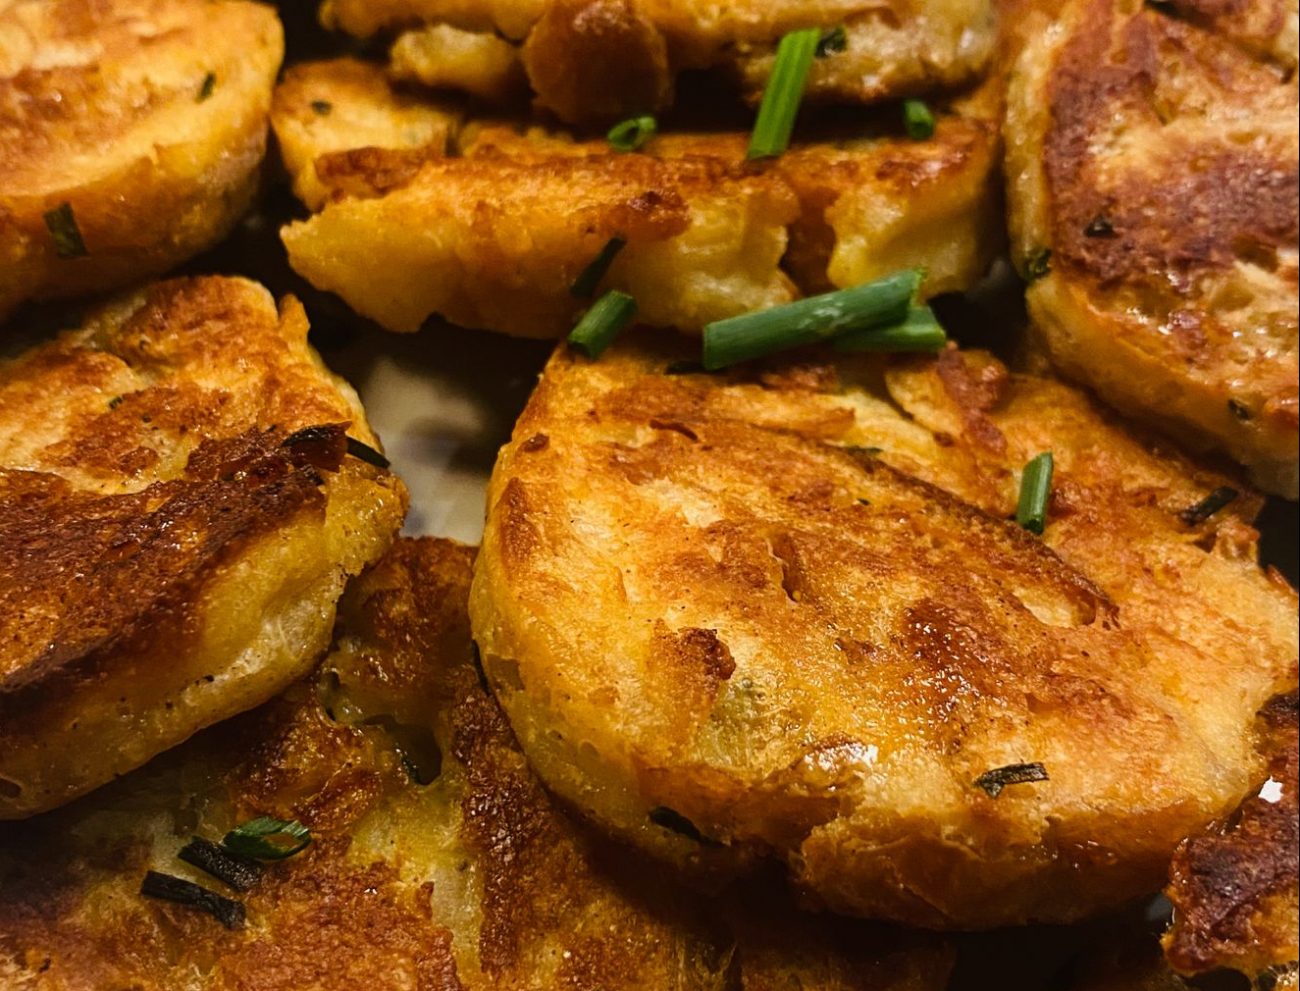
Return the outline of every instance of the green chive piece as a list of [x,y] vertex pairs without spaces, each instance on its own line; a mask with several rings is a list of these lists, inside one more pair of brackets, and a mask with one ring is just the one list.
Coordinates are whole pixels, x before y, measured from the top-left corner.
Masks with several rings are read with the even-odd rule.
[[1045,248],[1033,250],[1025,261],[1025,277],[1028,282],[1033,283],[1051,273],[1052,250]]
[[361,441],[349,436],[346,440],[346,453],[375,467],[385,470],[391,468],[391,462],[385,455]]
[[922,269],[905,269],[870,283],[765,310],[746,314],[709,324],[703,331],[703,362],[705,369],[711,371],[789,349],[823,342],[840,335],[897,325],[906,320],[912,303],[924,277]]
[[821,36],[816,49],[816,58],[825,58],[833,54],[841,53],[847,50],[848,42],[846,30],[843,26],[839,26]]
[[1181,519],[1187,526],[1197,526],[1203,523],[1236,500],[1240,495],[1239,491],[1231,487],[1223,486],[1214,490],[1204,499],[1179,513]]
[[298,854],[312,842],[309,829],[296,820],[289,821],[263,816],[251,820],[228,832],[222,842],[223,846],[232,853],[260,860],[279,860]]
[[54,209],[44,213],[43,218],[47,228],[54,242],[56,256],[67,259],[86,256],[88,253],[70,203],[64,202]]
[[637,314],[637,304],[632,297],[622,292],[610,291],[594,304],[581,319],[568,336],[568,343],[590,359],[596,359],[613,343],[619,333]]
[[609,240],[596,257],[579,276],[570,287],[571,294],[576,298],[589,299],[594,297],[598,288],[618,254],[626,247],[627,240],[620,236],[615,236]]
[[749,146],[747,157],[751,159],[779,156],[788,146],[809,73],[823,34],[818,28],[793,31],[787,34],[781,40],[764,94]]
[[640,149],[656,135],[658,127],[656,119],[652,116],[644,115],[622,121],[608,131],[607,140],[611,147],[618,152],[629,153]]
[[913,140],[926,140],[933,136],[936,124],[933,113],[924,101],[917,99],[908,99],[903,102],[903,120],[906,133]]
[[991,799],[997,799],[1004,789],[1010,785],[1042,782],[1050,780],[1044,765],[1040,762],[1014,764],[993,769],[982,774],[974,781],[975,786],[981,788]]
[[913,306],[901,323],[892,326],[846,334],[833,339],[830,344],[839,351],[888,353],[929,352],[941,350],[947,343],[948,337],[929,306]]
[[205,76],[200,87],[196,98],[196,102],[200,103],[204,102],[212,96],[216,82],[216,75],[212,72],[208,72]]
[[319,116],[324,116],[329,115],[332,111],[333,107],[330,101],[320,99],[312,100],[310,105],[313,112]]
[[1016,517],[1018,524],[1033,533],[1040,535],[1044,532],[1054,470],[1054,460],[1051,452],[1044,452],[1029,462],[1023,471]]

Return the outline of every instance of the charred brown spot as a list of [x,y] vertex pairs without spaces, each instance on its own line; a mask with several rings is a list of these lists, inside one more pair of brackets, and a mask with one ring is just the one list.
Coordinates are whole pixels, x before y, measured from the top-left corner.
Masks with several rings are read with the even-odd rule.
[[938,376],[947,393],[959,410],[965,430],[975,442],[995,453],[1002,454],[1006,449],[1006,440],[1002,433],[986,415],[1002,403],[1011,379],[1004,365],[990,357],[977,361],[955,349],[949,349],[940,353],[936,367]]
[[183,478],[151,485],[140,493],[104,496],[74,492],[62,479],[37,473],[0,470],[0,496],[8,516],[0,533],[0,610],[11,633],[5,636],[0,662],[0,695],[34,685],[61,669],[85,663],[144,628],[146,618],[172,612],[233,552],[300,512],[323,513],[324,500],[314,468],[296,465],[292,449],[282,448],[279,436],[253,431],[230,441],[207,441],[193,453]]
[[540,545],[540,534],[530,514],[530,506],[524,483],[517,478],[512,478],[507,484],[498,502],[497,511],[500,515],[500,530],[503,559],[514,566],[522,566]]
[[549,446],[550,440],[549,436],[544,433],[538,433],[525,440],[520,446],[520,450],[525,453],[535,453],[544,450]]
[[524,46],[525,67],[541,104],[568,121],[609,121],[632,114],[653,112],[671,99],[672,85],[665,39],[633,0],[561,0],[547,4]]
[[1167,957],[1180,972],[1199,973],[1256,959],[1294,942],[1293,914],[1269,903],[1289,896],[1293,905],[1300,871],[1300,758],[1297,747],[1297,694],[1293,692],[1272,698],[1259,713],[1258,730],[1260,750],[1270,757],[1267,783],[1240,806],[1229,828],[1213,828],[1184,842],[1174,858],[1167,893],[1176,910],[1175,923],[1165,940]]

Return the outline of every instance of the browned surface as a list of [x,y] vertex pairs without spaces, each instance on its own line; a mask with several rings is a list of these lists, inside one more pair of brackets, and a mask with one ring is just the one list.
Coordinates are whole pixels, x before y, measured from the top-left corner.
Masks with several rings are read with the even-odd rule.
[[1270,758],[1267,781],[1259,793],[1248,798],[1227,823],[1201,836],[1190,838],[1180,848],[1172,866],[1169,894],[1175,910],[1175,924],[1164,941],[1170,963],[1181,973],[1198,974],[1226,966],[1254,977],[1270,968],[1294,962],[1300,955],[1297,932],[1300,927],[1300,910],[1297,877],[1300,848],[1298,841],[1298,779],[1296,694],[1275,697],[1259,714],[1260,747]]
[[344,456],[344,431],[375,445],[354,393],[325,370],[306,342],[306,317],[291,298],[279,314],[266,290],[243,280],[211,278],[161,283],[109,305],[86,323],[0,367],[0,812],[5,819],[57,805],[140,763],[213,721],[257,705],[306,670],[327,641],[333,606],[346,577],[383,552],[405,512],[405,492],[393,477]]
[[[7,0],[0,8],[0,314],[27,298],[65,295],[123,285],[163,271],[221,239],[250,204],[265,146],[271,91],[283,48],[280,26],[270,7],[240,0]],[[88,254],[82,258],[59,258],[42,215],[66,202],[72,208]],[[209,73],[213,79],[209,95],[200,100]]]
[[[967,928],[1082,916],[1158,888],[1179,840],[1229,812],[1265,775],[1253,736],[1253,713],[1296,679],[1295,593],[1254,565],[1253,494],[1192,528],[1179,515],[1227,480],[1129,435],[1080,394],[1050,380],[1013,375],[987,355],[946,352],[937,359],[765,367],[728,376],[661,374],[682,352],[639,338],[591,363],[559,350],[495,471],[471,610],[486,669],[535,767],[553,789],[623,836],[680,864],[722,868],[748,856],[777,855],[815,896],[839,910]],[[1048,530],[1041,540],[1010,523],[1023,464],[1048,449],[1058,464]],[[1008,786],[995,800],[973,783],[993,768],[1043,762],[1048,781]],[[668,806],[715,845],[673,834],[649,813]]]
[[806,94],[809,101],[861,104],[963,85],[976,79],[991,57],[996,32],[992,6],[987,0],[912,0],[884,5],[872,0],[745,0],[721,4],[705,0],[377,0],[324,0],[321,16],[326,23],[362,37],[429,24],[502,37],[522,46],[529,79],[539,104],[568,122],[607,123],[632,114],[654,112],[671,104],[675,77],[684,70],[717,69],[736,80],[747,99],[757,103],[771,69],[775,49],[784,33],[806,27],[845,28],[847,49],[818,60],[811,73]]
[[[279,700],[211,731],[92,798],[52,815],[0,831],[0,979],[39,991],[74,991],[127,986],[147,991],[353,989],[440,991],[642,991],[815,988],[819,991],[937,991],[944,986],[953,955],[942,940],[793,915],[774,892],[756,888],[718,902],[676,890],[648,865],[579,829],[560,813],[528,769],[500,710],[483,689],[475,668],[466,612],[472,551],[428,539],[402,542],[344,598],[336,648],[311,683],[301,683]],[[193,910],[141,898],[135,891],[146,868],[173,872],[221,888],[173,858],[192,832],[216,839],[234,822],[255,814],[297,816],[314,831],[307,853],[270,868],[245,899],[249,926],[234,934]],[[411,727],[423,727],[423,747],[407,747]]]
[[[941,113],[935,137],[922,143],[901,137],[890,123],[840,130],[798,143],[787,155],[768,163],[747,163],[744,133],[666,133],[636,154],[615,154],[604,140],[579,141],[567,134],[509,122],[461,120],[447,101],[415,102],[408,92],[387,86],[378,69],[338,60],[296,67],[277,92],[273,121],[300,196],[319,213],[282,231],[292,265],[318,287],[338,293],[356,310],[393,330],[413,331],[434,313],[461,325],[535,337],[566,334],[588,303],[569,292],[573,283],[613,236],[628,242],[600,286],[632,293],[645,323],[694,332],[710,321],[788,301],[796,295],[855,285],[911,265],[929,269],[926,296],[967,288],[982,276],[1002,243],[998,196],[996,108],[986,91]],[[323,117],[311,107],[323,101],[334,109]]]
[[[1057,27],[1036,36],[1020,58],[1011,92],[1008,129],[1013,239],[1021,263],[1050,249],[1050,274],[1029,287],[1029,305],[1052,357],[1061,367],[1122,407],[1164,422],[1189,443],[1222,448],[1246,465],[1272,490],[1295,498],[1299,409],[1297,397],[1297,173],[1296,85],[1278,65],[1257,59],[1227,39],[1151,5],[1127,8],[1115,0],[1079,0],[1066,6]],[[1282,19],[1281,7],[1263,2],[1240,5],[1242,16]],[[1190,4],[1214,20],[1232,4]],[[1288,33],[1295,35],[1294,3]]]

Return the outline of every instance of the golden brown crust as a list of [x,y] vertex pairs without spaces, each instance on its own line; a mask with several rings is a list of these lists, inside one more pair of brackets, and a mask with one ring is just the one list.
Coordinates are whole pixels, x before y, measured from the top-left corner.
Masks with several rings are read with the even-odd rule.
[[[269,99],[283,49],[280,24],[270,7],[239,0],[5,0],[0,27],[0,314],[23,300],[113,288],[163,271],[220,240],[251,202],[265,145]],[[44,215],[68,203],[87,253],[81,257],[61,257]]]
[[[788,301],[795,295],[851,286],[912,265],[929,269],[926,296],[966,288],[981,277],[1001,245],[997,185],[998,136],[990,100],[970,99],[941,114],[935,137],[923,143],[900,137],[892,123],[797,143],[784,157],[761,165],[746,161],[746,137],[739,133],[663,135],[635,154],[615,154],[605,140],[577,141],[568,135],[492,121],[470,122],[457,130],[450,159],[441,140],[423,144],[395,122],[412,112],[409,98],[381,83],[378,70],[337,62],[298,67],[278,94],[273,119],[301,195],[313,206],[332,198],[316,216],[282,232],[294,267],[319,287],[339,293],[356,309],[393,330],[413,330],[435,312],[459,324],[526,336],[557,336],[568,331],[588,302],[573,297],[571,285],[614,236],[627,242],[600,285],[629,292],[638,300],[642,322],[694,332],[711,320]],[[303,140],[303,108],[320,98],[343,107],[358,124],[317,124],[318,146]],[[344,151],[349,125],[360,147]],[[431,102],[427,114],[451,116]]]
[[[406,183],[425,160],[447,154],[459,122],[459,112],[448,106],[407,96],[393,89],[380,68],[349,57],[327,61],[297,64],[289,68],[274,93],[271,114],[282,157],[293,180],[295,194],[312,209],[318,209],[335,190],[344,189],[350,195],[378,194]],[[364,187],[346,183],[343,178],[362,174],[368,179]]]
[[406,495],[396,478],[345,456],[345,431],[375,446],[354,393],[326,371],[306,343],[307,321],[295,300],[287,300],[280,314],[264,289],[243,280],[211,278],[163,282],[111,304],[83,326],[0,367],[0,692],[0,819],[25,815],[63,802],[131,768],[211,722],[261,703],[307,669],[328,638],[333,605],[346,578],[382,552],[400,524]]
[[[1260,61],[1218,34],[1176,17],[1165,6],[1125,8],[1115,0],[1075,0],[1052,28],[1039,34],[1022,53],[1011,90],[1007,129],[1013,236],[1020,264],[1051,270],[1029,288],[1029,305],[1053,360],[1121,407],[1164,422],[1186,440],[1227,450],[1271,489],[1294,498],[1300,409],[1297,398],[1297,189],[1296,85],[1278,66]],[[1277,20],[1281,12],[1264,1],[1240,6],[1242,15]],[[1186,5],[1216,18],[1219,4]]]
[[1220,968],[1236,969],[1254,978],[1269,970],[1294,964],[1300,954],[1296,929],[1300,928],[1300,893],[1296,884],[1300,857],[1298,817],[1300,782],[1297,751],[1297,699],[1295,693],[1271,699],[1259,715],[1260,749],[1270,757],[1267,779],[1257,793],[1247,798],[1228,823],[1182,843],[1173,863],[1168,894],[1176,912],[1173,926],[1165,938],[1166,955],[1175,970],[1193,976]]
[[951,0],[881,4],[865,0],[752,0],[722,4],[701,0],[425,0],[326,0],[321,11],[325,22],[362,37],[419,24],[440,25],[513,40],[522,47],[530,83],[540,105],[570,123],[608,123],[633,114],[657,112],[672,104],[675,78],[685,70],[717,69],[735,78],[749,101],[757,102],[766,83],[780,38],[791,30],[810,27],[845,29],[845,49],[816,60],[805,93],[808,101],[862,104],[964,85],[977,79],[991,58],[996,32],[992,4],[985,0]]
[[[565,817],[533,776],[475,667],[466,611],[472,550],[443,541],[403,540],[348,593],[340,607],[339,642],[314,679],[264,707],[205,733],[160,761],[76,806],[0,832],[0,976],[37,991],[70,991],[123,985],[150,991],[347,989],[465,991],[566,987],[581,991],[712,991],[731,982],[750,988],[818,987],[819,991],[936,991],[945,986],[953,955],[944,940],[795,915],[773,890],[754,888],[719,901],[673,889],[655,868],[589,834]],[[227,932],[201,912],[144,899],[135,892],[148,868],[185,875],[216,889],[221,884],[175,860],[175,852],[194,833],[217,839],[233,823],[256,813],[298,817],[312,828],[313,846],[290,861],[271,865],[244,900],[249,924],[243,932]]]
[[[1228,480],[1133,439],[1079,394],[1049,380],[1011,375],[989,356],[947,351],[940,358],[759,368],[722,376],[662,374],[681,353],[639,339],[587,362],[560,348],[495,469],[471,611],[486,670],[531,760],[548,785],[607,827],[682,866],[730,869],[747,856],[779,856],[816,898],[840,910],[941,926],[980,927],[1029,920],[1079,918],[1157,887],[1179,840],[1234,807],[1262,769],[1250,733],[1254,711],[1295,678],[1295,597],[1254,565],[1253,496],[1241,497],[1215,517],[1190,526],[1179,515]],[[1010,523],[1023,464],[1042,450],[1054,450],[1058,464],[1049,529],[1041,541]],[[990,769],[1041,761],[1049,779],[987,795],[975,782]],[[663,828],[665,806],[692,830]]]

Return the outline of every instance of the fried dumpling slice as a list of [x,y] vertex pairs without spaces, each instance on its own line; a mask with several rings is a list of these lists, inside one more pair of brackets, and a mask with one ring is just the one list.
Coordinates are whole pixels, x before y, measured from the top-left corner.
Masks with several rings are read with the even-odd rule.
[[[675,888],[657,868],[568,820],[532,774],[476,668],[466,609],[473,550],[428,539],[402,541],[349,591],[342,604],[335,648],[316,673],[265,707],[213,729],[115,785],[66,810],[0,832],[0,972],[35,990],[127,986],[147,991],[216,989],[506,991],[577,987],[621,991],[719,991],[736,986],[853,991],[941,991],[953,958],[943,939],[796,914],[765,889],[713,899]],[[298,820],[311,829],[312,845],[292,859],[270,865],[242,895],[175,858],[194,833],[212,840],[255,814]],[[197,909],[142,899],[139,880],[148,869],[177,874],[244,902],[244,929],[229,932]]]
[[160,282],[113,302],[75,329],[0,366],[0,819],[25,816],[61,804],[122,774],[208,725],[264,702],[309,670],[328,646],[335,606],[346,580],[385,552],[406,513],[406,490],[384,467],[355,392],[327,369],[307,343],[307,320],[300,304],[288,297],[278,311],[268,291],[246,280],[212,277]]
[[821,26],[828,33],[842,28],[842,38],[825,48],[811,71],[806,96],[810,102],[867,103],[964,85],[977,79],[990,61],[997,37],[993,5],[987,0],[950,0],[883,5],[869,0],[757,0],[721,4],[699,0],[525,0],[326,0],[322,7],[323,22],[364,38],[381,31],[400,32],[398,48],[430,27],[485,39],[482,44],[458,43],[458,51],[472,51],[477,70],[462,77],[442,74],[433,82],[469,88],[486,74],[505,71],[506,45],[513,46],[540,107],[571,123],[607,123],[632,114],[660,111],[673,103],[677,75],[686,70],[715,69],[731,75],[751,102],[762,96],[780,38],[790,30]]
[[[786,302],[803,294],[854,285],[913,264],[928,268],[926,295],[967,288],[980,278],[1003,243],[997,200],[996,98],[988,91],[954,103],[928,141],[902,137],[896,119],[868,121],[855,137],[833,134],[801,142],[778,160],[759,166],[745,162],[746,137],[738,133],[667,133],[633,154],[618,153],[605,143],[500,121],[468,121],[456,129],[451,156],[442,141],[411,144],[412,129],[388,125],[411,111],[408,92],[383,85],[378,70],[335,61],[293,70],[277,97],[273,120],[301,196],[321,211],[281,232],[293,267],[314,285],[342,296],[355,310],[392,330],[413,331],[434,314],[463,325],[534,338],[566,334],[590,300],[575,296],[572,286],[613,240],[622,243],[599,285],[632,293],[647,324],[697,331],[711,321]],[[300,142],[302,116],[313,102],[341,105],[359,94],[352,81],[364,70],[372,109],[348,113],[385,126],[357,125],[352,150],[345,151],[337,114],[315,127],[330,134],[313,148]],[[452,114],[445,103],[430,99],[430,114]]]
[[[1248,467],[1257,485],[1295,500],[1300,426],[1297,302],[1300,177],[1294,49],[1297,30],[1294,0],[1258,0],[1226,7],[1194,2],[1147,6],[1111,0],[1071,0],[1053,24],[1034,34],[1019,56],[1010,86],[1006,124],[1008,191],[1014,256],[1030,281],[1027,302],[1046,352],[1060,369],[1127,413],[1160,424],[1187,446],[1218,449]],[[1292,54],[1280,62],[1259,51],[1259,24],[1285,38]],[[1239,33],[1221,24],[1241,17]]]
[[1297,756],[1297,698],[1293,693],[1275,697],[1261,711],[1257,720],[1261,751],[1269,756],[1268,776],[1256,793],[1248,797],[1229,819],[1184,842],[1174,859],[1168,895],[1174,907],[1174,923],[1164,939],[1166,958],[1182,974],[1197,975],[1225,968],[1242,972],[1262,985],[1266,979],[1287,976],[1294,987],[1300,955],[1300,890],[1296,884],[1300,861],[1300,761]]
[[165,271],[223,238],[252,200],[265,150],[271,94],[283,52],[281,26],[271,6],[236,0],[5,0],[0,3],[0,316],[24,299],[63,296],[121,286]]
[[[532,763],[549,786],[600,824],[685,869],[741,869],[748,858],[775,856],[813,897],[838,910],[932,926],[968,928],[1081,918],[1160,889],[1179,841],[1225,816],[1268,775],[1254,738],[1255,712],[1295,682],[1296,596],[1280,577],[1258,569],[1252,519],[1261,501],[1238,483],[1136,437],[1079,392],[1046,377],[1012,374],[990,355],[949,349],[932,358],[774,363],[720,375],[700,374],[682,349],[635,334],[592,363],[560,347],[495,467],[471,610],[486,671]],[[1044,450],[1057,459],[1048,526],[1041,539],[1012,522],[1023,466]]]

